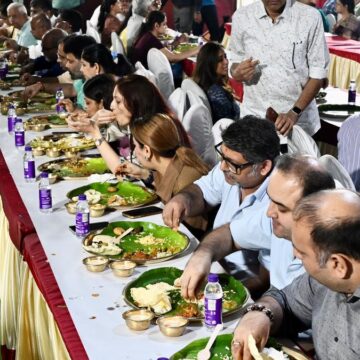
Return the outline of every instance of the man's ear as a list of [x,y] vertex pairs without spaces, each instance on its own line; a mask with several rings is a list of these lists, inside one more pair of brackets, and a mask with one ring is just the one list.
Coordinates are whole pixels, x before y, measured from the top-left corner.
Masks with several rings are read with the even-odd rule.
[[328,260],[327,263],[328,268],[333,272],[333,274],[337,279],[342,280],[348,279],[351,275],[354,269],[353,268],[351,260],[345,255],[340,253],[335,253],[337,254],[332,254]]
[[261,168],[260,172],[262,176],[267,176],[270,172],[272,170],[273,164],[271,160],[266,160],[261,163]]

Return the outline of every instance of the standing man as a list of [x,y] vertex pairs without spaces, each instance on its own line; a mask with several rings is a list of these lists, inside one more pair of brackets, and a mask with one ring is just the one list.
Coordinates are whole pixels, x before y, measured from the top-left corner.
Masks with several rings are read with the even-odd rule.
[[252,360],[248,344],[249,335],[253,336],[260,350],[264,347],[270,333],[282,333],[289,337],[291,332],[298,332],[312,328],[313,340],[316,352],[316,358],[320,360],[337,359],[356,360],[360,359],[360,324],[360,196],[350,190],[328,190],[318,192],[302,199],[297,205],[293,213],[292,239],[295,256],[301,260],[307,272],[296,279],[283,290],[271,289],[260,299],[248,308],[235,330],[232,345],[233,359]]
[[294,0],[262,0],[238,9],[233,16],[233,26],[229,49],[236,54],[237,63],[233,64],[231,68],[232,77],[239,81],[244,83],[244,98],[242,110],[242,115],[253,114],[264,118],[266,111],[271,106],[279,114],[275,123],[277,130],[286,135],[290,132],[294,124],[298,124],[310,135],[316,134],[320,127],[320,120],[314,97],[318,92],[327,76],[329,61],[329,55],[325,40],[323,26],[321,17],[317,10]]

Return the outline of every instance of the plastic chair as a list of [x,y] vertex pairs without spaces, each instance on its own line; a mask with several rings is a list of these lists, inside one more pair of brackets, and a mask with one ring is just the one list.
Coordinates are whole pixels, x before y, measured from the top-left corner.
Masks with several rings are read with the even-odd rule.
[[101,43],[101,37],[99,33],[96,28],[94,28],[89,20],[87,20],[86,23],[87,31],[86,29],[86,34],[94,38],[97,43]]
[[308,135],[299,125],[294,125],[294,126],[291,132],[288,136],[287,143],[288,141],[288,153],[290,154],[294,153],[308,155],[318,158],[320,157],[320,152],[315,142],[310,135]]
[[196,82],[189,78],[182,80],[181,88],[185,91],[190,91],[201,99],[203,103],[207,108],[211,115],[211,107],[206,94],[203,90]]
[[169,104],[172,109],[176,114],[179,120],[182,122],[184,116],[187,110],[187,104],[186,93],[180,88],[176,88],[170,96],[169,99]]
[[99,5],[94,11],[94,12],[89,21],[94,28],[97,29],[99,14],[100,16],[100,9],[101,5]]
[[157,83],[155,75],[149,70],[148,70],[143,66],[141,62],[137,61],[135,65],[135,70],[136,68],[135,74],[137,74],[145,77],[149,80],[156,86],[157,86]]
[[333,29],[336,23],[336,19],[334,15],[332,14],[327,14],[326,17],[329,25],[329,29],[330,33],[333,33]]
[[115,52],[117,53],[115,54],[121,54],[125,56],[126,56],[126,54],[124,46],[121,40],[117,34],[116,32],[112,32],[111,35],[112,51]]
[[222,142],[222,132],[230,125],[234,122],[234,120],[226,118],[221,118],[223,119],[220,119],[214,124],[212,128],[212,132],[214,140],[214,144],[216,145]]
[[325,155],[324,155],[319,158],[319,162],[324,165],[324,166],[332,176],[333,176],[334,180],[338,181],[344,188],[355,191],[356,190],[353,182],[348,172],[347,171],[336,158],[331,155],[327,154]]
[[157,85],[160,91],[165,98],[168,99],[170,95],[175,89],[173,76],[169,60],[166,57],[161,51],[155,48],[153,48],[148,51],[147,58],[148,66],[149,70],[153,72],[156,78]]
[[190,138],[192,146],[194,150],[208,165],[212,167],[216,164],[217,160],[216,152],[214,146],[214,140],[211,129],[212,129],[212,121],[211,116],[207,108],[202,104],[197,104],[190,107],[190,108],[186,113],[183,119],[182,123]]

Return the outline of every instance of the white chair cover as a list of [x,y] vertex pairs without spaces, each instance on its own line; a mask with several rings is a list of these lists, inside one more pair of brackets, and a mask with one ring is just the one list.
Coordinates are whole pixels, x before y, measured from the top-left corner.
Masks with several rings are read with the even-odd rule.
[[211,115],[211,107],[206,94],[202,89],[196,82],[189,78],[182,80],[181,88],[185,91],[190,91],[201,99],[203,103],[207,108]]
[[89,21],[94,28],[97,29],[99,14],[100,16],[100,9],[101,5],[99,5],[94,11],[94,12]]
[[173,75],[169,60],[166,57],[161,51],[155,48],[149,50],[147,57],[148,66],[149,70],[153,72],[156,78],[158,88],[164,97],[168,99],[170,95],[175,89]]
[[192,105],[201,104],[205,105],[204,104],[201,98],[193,92],[191,90],[187,90],[186,93],[186,95],[190,108]]
[[327,14],[326,16],[329,26],[329,32],[332,33],[333,33],[334,26],[336,23],[336,19],[334,15],[332,14]]
[[336,158],[331,155],[327,154],[320,157],[319,160],[329,172],[333,177],[336,180],[341,183],[342,186],[347,189],[351,190],[356,191],[354,184],[348,172],[347,171]]
[[187,110],[186,98],[186,94],[185,93],[181,88],[176,88],[170,96],[168,101],[170,106],[177,116],[180,121],[182,122],[184,116]]
[[124,46],[120,38],[117,34],[116,32],[112,32],[111,35],[112,51],[115,52],[117,53],[115,54],[121,54],[125,56],[126,56],[126,54]]
[[148,70],[143,66],[141,62],[137,61],[135,65],[135,70],[136,68],[135,74],[137,74],[145,77],[149,80],[156,86],[157,86],[157,83],[155,75],[149,70]]
[[318,158],[320,157],[320,152],[314,140],[298,125],[294,125],[292,131],[288,137],[288,153],[290,154],[294,153],[308,155]]
[[94,38],[97,43],[101,43],[101,37],[99,33],[96,28],[94,28],[89,20],[87,20],[86,23],[87,27],[86,34]]
[[214,140],[215,145],[216,145],[222,142],[222,132],[230,125],[234,122],[234,120],[226,118],[221,118],[223,119],[220,119],[214,124],[212,128],[212,132]]
[[210,114],[206,107],[202,104],[198,104],[190,107],[190,108],[186,113],[183,119],[182,123],[190,138],[192,146],[194,150],[209,166],[213,167],[217,163],[217,158],[214,146],[214,141],[211,130],[212,126],[212,122]]

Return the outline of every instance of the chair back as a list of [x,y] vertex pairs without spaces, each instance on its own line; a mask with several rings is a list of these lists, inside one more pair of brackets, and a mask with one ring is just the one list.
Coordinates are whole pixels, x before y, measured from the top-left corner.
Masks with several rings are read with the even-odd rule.
[[219,119],[213,126],[212,129],[212,133],[214,140],[214,144],[216,145],[222,142],[222,132],[230,125],[234,122],[234,120],[226,118],[221,118],[223,119]]
[[149,80],[156,86],[157,86],[157,83],[155,75],[149,70],[148,70],[143,66],[141,62],[137,61],[135,65],[135,70],[136,68],[135,74],[137,74],[145,77]]
[[116,32],[112,32],[111,35],[112,51],[115,52],[117,53],[115,54],[121,54],[125,56],[126,56],[126,54],[124,46],[120,38]]
[[170,96],[168,101],[171,108],[175,113],[176,114],[178,119],[182,122],[184,116],[187,110],[187,104],[186,93],[180,88],[176,88]]
[[291,132],[288,136],[287,143],[288,141],[288,154],[301,154],[310,155],[314,157],[319,158],[320,156],[320,152],[316,143],[311,136],[306,133],[300,126],[296,125],[295,124]]
[[95,27],[93,27],[93,26],[89,20],[86,21],[86,25],[87,31],[86,29],[86,34],[94,38],[97,43],[101,43],[101,37],[99,33]]
[[175,89],[173,75],[169,60],[166,57],[161,51],[155,48],[149,50],[147,57],[148,66],[149,70],[153,72],[156,78],[157,85],[164,98],[168,99],[170,95]]
[[211,116],[207,108],[202,104],[197,104],[190,107],[190,108],[186,113],[183,119],[182,123],[190,138],[191,143],[194,150],[202,159],[207,164],[212,167],[216,164],[217,160],[216,152],[214,146],[214,141],[211,130],[212,128],[212,121]]
[[207,108],[211,115],[211,107],[208,99],[206,94],[202,88],[193,80],[189,78],[182,80],[181,88],[185,91],[190,91],[201,99],[203,103]]
[[101,5],[99,5],[94,11],[94,12],[89,21],[94,28],[97,29],[99,14],[100,16],[100,9]]

